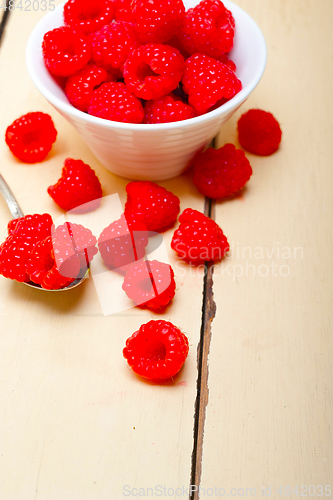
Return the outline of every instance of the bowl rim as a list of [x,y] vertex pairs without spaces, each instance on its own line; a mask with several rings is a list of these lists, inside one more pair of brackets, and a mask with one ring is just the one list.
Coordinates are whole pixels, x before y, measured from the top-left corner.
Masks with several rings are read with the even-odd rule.
[[224,5],[233,12],[238,10],[247,20],[261,41],[262,47],[262,54],[261,63],[257,71],[246,86],[232,98],[224,104],[214,110],[202,115],[192,118],[180,121],[158,124],[138,124],[119,122],[108,120],[90,115],[77,109],[69,103],[64,102],[54,95],[38,76],[35,66],[33,61],[36,55],[34,49],[38,41],[41,49],[41,32],[45,33],[43,28],[46,18],[50,18],[54,16],[55,12],[62,10],[66,2],[65,1],[56,6],[56,8],[45,15],[37,24],[31,33],[28,40],[26,50],[26,64],[29,75],[39,92],[60,112],[77,120],[83,120],[93,125],[97,125],[106,129],[114,129],[112,128],[125,129],[130,131],[157,130],[166,130],[175,128],[180,129],[191,126],[202,124],[222,114],[226,114],[242,104],[252,92],[258,84],[261,79],[265,69],[267,60],[267,47],[265,39],[262,32],[257,24],[249,14],[240,7],[229,0],[223,0]]

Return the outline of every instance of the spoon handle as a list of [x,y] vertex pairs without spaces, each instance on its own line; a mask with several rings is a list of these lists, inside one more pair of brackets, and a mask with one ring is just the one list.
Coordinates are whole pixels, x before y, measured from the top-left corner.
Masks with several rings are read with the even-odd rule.
[[3,178],[0,173],[0,191],[4,198],[12,215],[14,219],[21,217],[25,216],[24,215],[16,199],[11,190]]

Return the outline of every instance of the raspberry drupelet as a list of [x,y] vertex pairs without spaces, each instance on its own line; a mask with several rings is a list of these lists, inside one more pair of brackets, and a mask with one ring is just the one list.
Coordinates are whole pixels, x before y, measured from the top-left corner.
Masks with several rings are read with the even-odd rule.
[[250,164],[243,151],[235,148],[234,144],[227,144],[219,149],[209,148],[195,156],[193,160],[194,172],[193,181],[201,193],[212,199],[218,199],[232,195],[243,188],[252,175],[252,169]]
[[145,255],[145,249],[148,244],[148,233],[145,224],[133,214],[127,213],[122,215],[119,219],[113,222],[103,230],[98,239],[98,247],[102,258],[105,264],[111,269],[117,270],[124,274],[132,264],[138,260],[142,259]]
[[115,4],[113,0],[94,0],[93,2],[90,0],[68,0],[64,7],[64,20],[66,25],[70,26],[76,30],[88,34],[96,31],[100,29],[105,25],[111,23],[114,17],[115,11]]
[[142,327],[126,340],[126,346],[123,350],[123,355],[134,372],[144,378],[152,380],[159,380],[168,379],[175,376],[181,369],[188,355],[189,349],[189,343],[185,334],[177,327],[170,322],[162,320],[152,320],[147,323],[140,326]]
[[15,120],[11,125],[7,127],[5,138],[6,143],[15,157],[26,163],[35,163],[43,161],[45,159],[57,137],[57,131],[50,116],[41,112],[31,112]]
[[129,89],[139,98],[147,100],[158,99],[168,94],[175,89],[182,78],[184,70],[184,59],[178,50],[168,45],[156,44],[152,44],[143,45],[136,50],[132,51],[124,66],[124,76],[125,82]]
[[67,77],[81,70],[89,61],[91,53],[87,37],[81,32],[75,30],[69,26],[65,26],[53,30],[46,33],[43,38],[42,47],[43,55],[45,64],[50,73],[56,76]]
[[186,60],[184,74],[182,81],[184,90],[189,96],[189,104],[193,106],[198,113],[205,113],[222,98],[230,99],[240,91],[242,86],[240,81],[229,67],[211,57],[201,54],[195,54]]
[[218,58],[232,49],[233,45],[235,26],[235,22],[231,13],[220,0],[203,0],[195,7],[186,11],[185,19],[180,31],[177,36],[178,42],[186,52],[190,54],[199,53]]
[[180,201],[178,197],[163,187],[150,181],[132,181],[126,185],[127,199],[125,206],[125,213],[129,212],[135,214],[138,218],[144,222],[148,230],[152,231],[161,232],[175,224],[180,208]]
[[185,14],[185,8],[182,0],[165,0],[161,2],[160,0],[133,0],[131,4],[134,26],[138,37],[141,43],[165,43],[173,37],[181,27]]
[[105,26],[93,35],[91,40],[92,54],[92,58],[95,62],[97,64],[107,69],[112,68],[121,70],[123,72],[124,64],[132,50],[136,49],[140,45],[135,34],[132,24],[120,21],[118,21]]
[[122,287],[127,296],[134,301],[136,305],[154,310],[159,310],[166,307],[174,297],[176,284],[175,284],[173,268],[170,265],[154,260],[153,261],[143,260],[131,266],[126,273]]
[[69,77],[66,84],[65,91],[66,96],[72,105],[83,112],[87,112],[89,107],[94,90],[103,83],[111,81],[116,81],[115,77],[104,69],[93,64],[89,64],[77,73]]
[[251,153],[263,156],[268,156],[274,153],[278,149],[282,136],[282,132],[279,123],[271,113],[258,109],[251,109],[241,116],[238,122],[238,138],[241,145],[244,149]]
[[202,264],[206,261],[214,261],[221,260],[229,249],[229,244],[222,230],[216,222],[196,210],[186,209],[179,217],[180,226],[174,233],[171,244],[171,248],[176,251],[180,258],[192,264]]
[[55,185],[49,187],[47,191],[53,200],[64,210],[69,211],[71,210],[77,213],[86,213],[96,209],[100,204],[102,196],[102,190],[100,182],[96,174],[92,168],[81,160],[75,160],[68,157],[65,161],[61,176]]
[[119,82],[115,83],[111,82],[103,84],[97,89],[93,93],[88,111],[88,114],[109,120],[127,123],[142,123],[144,116],[144,109],[139,99],[129,91],[125,84]]
[[193,107],[185,103],[179,98],[171,94],[168,95],[156,100],[147,101],[145,105],[145,115],[143,123],[150,124],[163,123],[167,123],[189,119],[195,117],[195,111]]

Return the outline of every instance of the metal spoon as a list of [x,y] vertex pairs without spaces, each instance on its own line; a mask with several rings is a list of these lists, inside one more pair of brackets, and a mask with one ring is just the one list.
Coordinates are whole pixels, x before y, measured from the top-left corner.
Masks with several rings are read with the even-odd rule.
[[[0,191],[7,204],[10,211],[14,219],[16,219],[24,216],[24,215],[15,197],[6,182],[0,174]],[[75,279],[69,286],[59,289],[55,290],[48,290],[43,288],[39,285],[32,282],[24,282],[22,283],[30,287],[39,289],[48,292],[60,292],[75,288],[81,284],[87,277],[89,273],[89,267],[84,276],[80,278]]]

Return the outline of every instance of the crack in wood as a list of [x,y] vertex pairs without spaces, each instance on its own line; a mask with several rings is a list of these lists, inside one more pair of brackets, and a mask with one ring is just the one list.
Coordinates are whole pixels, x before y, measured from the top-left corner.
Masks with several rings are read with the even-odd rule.
[[[195,404],[194,421],[194,441],[192,455],[191,480],[189,500],[195,500],[199,499],[199,490],[202,468],[203,443],[204,435],[204,427],[209,394],[208,381],[208,376],[209,372],[208,365],[208,359],[212,334],[211,329],[211,325],[216,313],[216,306],[213,296],[213,262],[205,262],[205,271],[203,293],[202,318],[200,337],[200,341],[198,345],[197,356],[198,375],[197,382],[197,396]],[[215,214],[213,200],[206,199],[204,214],[214,219]]]

